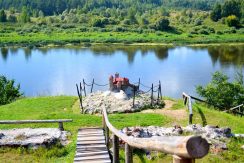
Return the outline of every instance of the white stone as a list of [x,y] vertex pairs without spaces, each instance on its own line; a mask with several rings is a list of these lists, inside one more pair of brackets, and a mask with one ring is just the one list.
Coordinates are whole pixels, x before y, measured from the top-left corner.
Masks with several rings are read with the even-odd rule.
[[57,128],[34,128],[36,129],[28,128],[23,128],[21,129],[14,129],[4,130],[0,130],[0,146],[29,146],[34,147],[44,145],[50,145],[56,143],[58,140],[64,145],[68,143],[67,136],[69,133],[66,131],[61,131]]

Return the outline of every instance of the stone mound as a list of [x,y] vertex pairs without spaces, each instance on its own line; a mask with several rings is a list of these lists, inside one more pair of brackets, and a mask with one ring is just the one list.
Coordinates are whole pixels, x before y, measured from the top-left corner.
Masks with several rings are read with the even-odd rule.
[[[151,102],[151,98],[150,94],[148,94],[141,92],[137,92],[135,99],[134,108],[133,105],[133,97],[131,94],[125,93],[122,89],[120,92],[106,91],[104,92],[100,91],[93,93],[89,94],[88,96],[83,99],[83,103],[84,113],[91,114],[101,113],[103,108],[105,107],[106,108],[108,113],[117,113],[134,112],[139,111],[148,106],[150,106]],[[154,99],[154,104],[156,104],[158,100]],[[159,107],[159,105],[155,105],[155,107]]]

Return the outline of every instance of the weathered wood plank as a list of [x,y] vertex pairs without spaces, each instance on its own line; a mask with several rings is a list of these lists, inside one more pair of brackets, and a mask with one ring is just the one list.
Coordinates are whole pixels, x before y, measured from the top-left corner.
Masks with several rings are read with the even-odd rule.
[[78,153],[80,152],[76,153],[75,157],[85,156],[94,155],[107,154],[108,154],[108,151],[98,151],[94,152],[90,152]]
[[83,128],[78,130],[77,142],[76,147],[76,154],[74,160],[74,162],[91,163],[111,163],[110,157],[108,151],[108,150],[105,144],[105,139],[103,131],[101,128]]
[[57,119],[55,120],[2,120],[1,119],[0,124],[18,124],[33,123],[51,123],[66,122],[71,122],[74,120],[70,119]]

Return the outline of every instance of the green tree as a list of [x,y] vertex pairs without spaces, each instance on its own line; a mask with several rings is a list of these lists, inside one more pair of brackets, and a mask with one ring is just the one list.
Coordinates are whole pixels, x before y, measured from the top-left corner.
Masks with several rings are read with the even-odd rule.
[[27,7],[24,6],[22,9],[22,11],[20,15],[20,20],[23,24],[24,23],[30,22],[30,16],[28,12]]
[[217,21],[220,19],[221,19],[221,13],[222,11],[221,6],[218,2],[214,7],[210,15],[210,18],[214,21],[216,22]]
[[227,17],[231,15],[234,15],[238,17],[239,19],[241,16],[241,5],[240,1],[236,0],[229,0],[225,2],[222,7],[222,17]]
[[7,21],[7,17],[5,11],[2,9],[0,12],[0,22],[6,22]]
[[8,22],[16,23],[17,21],[17,20],[16,16],[11,14],[11,15],[8,16]]
[[9,80],[4,76],[0,76],[0,105],[8,104],[9,103],[15,100],[21,96],[22,96],[22,93],[20,93],[20,85],[15,86],[15,81],[13,80]]
[[226,22],[229,27],[239,27],[240,25],[239,19],[234,15],[231,15],[226,18]]
[[244,99],[244,92],[243,77],[243,73],[241,72],[237,72],[236,75],[236,79],[232,82],[228,82],[229,78],[224,74],[218,71],[214,73],[212,77],[212,81],[208,84],[207,84],[205,88],[201,86],[197,86],[196,89],[197,92],[200,96],[205,98],[207,102],[213,105],[217,106],[221,106],[226,109],[236,106],[243,103]]
[[164,17],[160,17],[155,23],[155,29],[157,30],[164,31],[169,29],[169,27],[170,21],[166,18]]

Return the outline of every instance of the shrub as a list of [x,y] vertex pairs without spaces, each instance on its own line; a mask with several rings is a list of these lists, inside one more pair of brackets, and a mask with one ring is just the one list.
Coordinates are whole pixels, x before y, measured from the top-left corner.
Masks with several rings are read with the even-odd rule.
[[229,108],[236,106],[243,103],[244,99],[244,86],[243,75],[241,71],[236,73],[236,77],[234,81],[232,82],[228,82],[229,78],[224,74],[220,72],[216,71],[212,76],[212,81],[208,84],[207,84],[205,88],[201,86],[197,86],[196,89],[197,92],[200,96],[205,98],[208,103],[217,106],[221,106],[226,109]]
[[234,15],[231,15],[226,18],[226,22],[229,27],[239,27],[240,25],[239,19]]
[[199,19],[196,19],[194,24],[197,26],[202,25],[203,20],[202,22],[202,20],[198,18]]
[[198,31],[200,32],[199,33],[201,34],[208,35],[209,33],[206,29],[202,29]]
[[15,86],[15,81],[13,80],[9,80],[4,76],[0,76],[0,105],[2,105],[10,103],[15,100],[21,96],[22,96],[22,93],[20,93],[20,85]]
[[210,15],[211,20],[215,21],[215,22],[219,20],[220,18],[221,20],[221,5],[217,3],[214,7],[213,10]]
[[155,29],[158,30],[162,31],[170,29],[169,28],[169,23],[170,23],[168,19],[164,17],[162,17],[158,19],[155,24]]
[[18,22],[17,21],[17,19],[15,15],[9,15],[8,17],[8,21],[14,23]]
[[5,11],[2,9],[0,12],[0,22],[6,22],[7,21],[7,17]]
[[224,33],[220,31],[216,31],[216,34],[221,35]]

